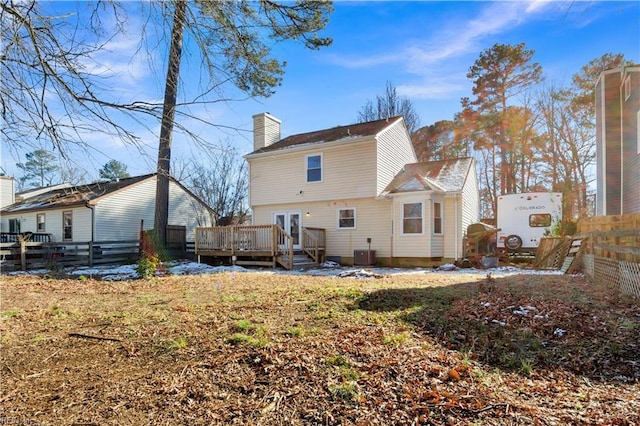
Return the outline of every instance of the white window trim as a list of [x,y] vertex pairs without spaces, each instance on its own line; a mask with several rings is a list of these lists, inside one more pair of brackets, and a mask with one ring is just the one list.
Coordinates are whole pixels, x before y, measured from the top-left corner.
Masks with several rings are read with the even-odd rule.
[[[400,226],[401,235],[406,236],[421,236],[425,235],[425,201],[416,201],[412,202],[406,201],[408,202],[402,202],[401,205],[400,217],[401,221]],[[404,233],[404,222],[405,218],[404,213],[404,206],[408,204],[421,204],[421,233]]]
[[[63,211],[62,214],[62,240],[65,241],[73,241],[73,211]],[[70,225],[71,231],[71,238],[65,238],[65,216],[68,212],[71,216],[71,227]]]
[[[444,234],[444,204],[442,201],[438,200],[433,200],[431,204],[431,208],[432,212],[431,216],[432,220],[432,234],[440,236]],[[435,233],[435,205],[436,203],[440,204],[440,226],[441,232],[437,233],[436,231]]]
[[[321,153],[318,153],[314,154],[310,154],[305,156],[305,182],[308,183],[314,184],[315,183],[322,183],[324,178],[324,169],[323,154]],[[317,157],[319,156],[320,158],[320,180],[314,181],[310,181],[308,180],[309,162],[308,162],[310,157]]]
[[[357,215],[356,208],[354,207],[346,207],[342,208],[338,208],[336,212],[336,229],[339,230],[352,230],[357,228]],[[353,227],[341,227],[340,224],[340,212],[345,210],[353,210],[353,217],[354,223]]]
[[[36,231],[40,233],[41,232],[46,232],[46,214],[44,213],[37,213],[36,216]],[[44,220],[42,222],[43,226],[43,230],[39,229],[40,222],[38,220],[40,216],[42,216]]]

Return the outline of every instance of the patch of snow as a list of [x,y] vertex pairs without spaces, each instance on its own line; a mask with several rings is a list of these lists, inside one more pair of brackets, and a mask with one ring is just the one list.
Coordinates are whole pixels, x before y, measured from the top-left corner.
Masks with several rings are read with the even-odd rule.
[[505,325],[506,327],[506,322],[501,321],[494,319],[493,318],[492,322],[504,327]]
[[446,264],[444,264],[438,267],[437,269],[440,271],[454,271],[458,269],[459,268],[455,265],[450,263]]
[[568,331],[560,328],[556,328],[553,333],[556,337],[557,336],[561,337]]
[[[361,278],[377,276],[445,274],[462,274],[474,277],[487,274],[484,270],[472,268],[458,268],[452,264],[444,264],[437,268],[368,268],[366,273],[360,272],[366,270],[350,267],[343,267],[334,262],[327,261],[318,268],[310,269],[293,270],[253,268],[249,269],[238,266],[215,266],[189,261],[165,262],[157,275],[186,275],[232,273],[232,274],[245,272],[271,274],[342,277],[347,276],[357,276]],[[63,270],[68,274],[79,276],[99,276],[104,280],[126,280],[140,278],[136,270],[138,264],[128,265],[105,265],[90,267],[74,267]],[[523,274],[562,274],[562,271],[540,271],[503,266],[492,270],[491,277],[498,277],[515,276]],[[46,275],[52,271],[45,269],[27,271],[1,272],[12,275]],[[534,307],[524,307],[529,311]],[[507,308],[512,310],[515,306]]]

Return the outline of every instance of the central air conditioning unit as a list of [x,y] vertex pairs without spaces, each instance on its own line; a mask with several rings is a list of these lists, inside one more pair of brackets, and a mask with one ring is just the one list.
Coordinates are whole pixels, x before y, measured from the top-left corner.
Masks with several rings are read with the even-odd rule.
[[371,266],[375,265],[376,261],[376,250],[368,250],[354,250],[354,266]]

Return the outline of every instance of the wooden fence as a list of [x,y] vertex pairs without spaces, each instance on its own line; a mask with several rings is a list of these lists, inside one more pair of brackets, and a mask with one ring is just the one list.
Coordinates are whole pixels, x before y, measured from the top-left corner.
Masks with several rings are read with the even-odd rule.
[[596,282],[617,286],[625,293],[640,297],[640,214],[600,216],[580,220],[578,227],[578,233],[585,238],[581,247],[584,273]]
[[70,266],[92,266],[101,264],[128,263],[137,261],[139,257],[140,245],[140,240],[132,240],[128,241],[70,242],[37,242],[25,241],[0,243],[0,268],[4,271],[39,269],[45,268],[54,270]]

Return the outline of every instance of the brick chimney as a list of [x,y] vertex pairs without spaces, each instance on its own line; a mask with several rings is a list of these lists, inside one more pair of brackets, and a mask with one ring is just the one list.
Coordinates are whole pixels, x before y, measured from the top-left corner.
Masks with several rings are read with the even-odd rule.
[[280,140],[281,138],[281,121],[266,112],[254,115],[253,116],[253,127],[254,151],[272,144]]

